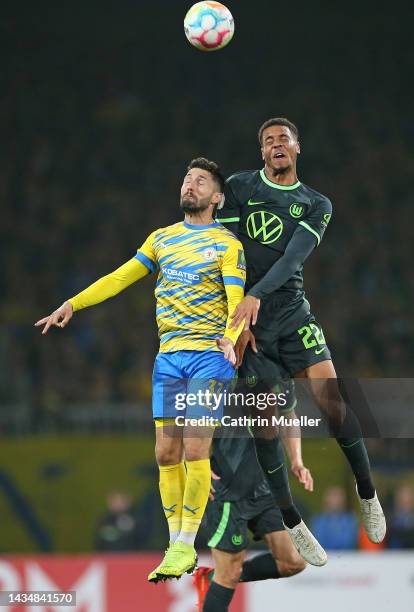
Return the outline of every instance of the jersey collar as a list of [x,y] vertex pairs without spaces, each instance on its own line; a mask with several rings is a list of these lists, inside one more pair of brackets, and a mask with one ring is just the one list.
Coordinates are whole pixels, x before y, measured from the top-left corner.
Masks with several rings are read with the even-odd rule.
[[273,188],[281,190],[292,190],[298,188],[301,184],[300,180],[291,185],[281,185],[273,182],[268,179],[265,174],[264,169],[260,169],[260,176],[264,182],[264,183]]
[[183,223],[184,227],[185,227],[192,230],[199,230],[211,228],[215,227],[218,225],[217,222],[211,223],[213,224],[202,225],[198,225],[190,224],[184,221]]

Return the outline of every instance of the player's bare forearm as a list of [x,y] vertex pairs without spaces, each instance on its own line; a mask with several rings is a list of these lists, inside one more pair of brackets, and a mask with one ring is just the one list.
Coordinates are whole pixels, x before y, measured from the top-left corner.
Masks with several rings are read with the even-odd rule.
[[286,449],[289,459],[291,465],[302,463],[301,440],[300,433],[300,429],[296,432],[291,432],[289,427],[289,432],[286,432],[286,428],[282,428],[282,435],[283,443]]
[[[304,466],[302,457],[301,436],[300,426],[287,429],[282,427],[282,439],[288,455],[291,466],[291,471],[297,478],[307,491],[312,492],[314,487],[313,478],[309,469]],[[296,418],[296,414],[293,410],[289,415],[289,417]]]

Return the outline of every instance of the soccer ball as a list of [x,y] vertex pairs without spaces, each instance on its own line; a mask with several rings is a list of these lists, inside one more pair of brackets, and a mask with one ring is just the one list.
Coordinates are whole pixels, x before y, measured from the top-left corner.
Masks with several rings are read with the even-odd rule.
[[192,6],[186,15],[184,21],[184,30],[187,38],[192,45],[198,49],[204,51],[215,51],[224,48],[232,39],[234,32],[234,21],[231,13],[227,7],[220,3],[215,1],[204,1],[196,3]]

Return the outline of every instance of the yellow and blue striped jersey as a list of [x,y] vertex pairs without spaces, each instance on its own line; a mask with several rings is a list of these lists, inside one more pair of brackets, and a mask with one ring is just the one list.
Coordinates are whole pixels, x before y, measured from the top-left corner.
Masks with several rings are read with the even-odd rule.
[[228,314],[232,312],[242,298],[246,272],[244,255],[242,245],[232,233],[218,222],[207,225],[192,225],[185,222],[180,222],[154,231],[137,251],[135,258],[153,272],[158,271],[155,293],[156,301],[156,314],[160,340],[160,352],[170,352],[180,350],[217,350],[216,339],[225,335],[235,340],[240,330],[228,330]]

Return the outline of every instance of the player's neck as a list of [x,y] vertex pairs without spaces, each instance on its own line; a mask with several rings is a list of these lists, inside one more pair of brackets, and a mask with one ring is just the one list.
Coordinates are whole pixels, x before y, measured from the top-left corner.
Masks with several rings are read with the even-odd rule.
[[277,173],[273,168],[269,168],[266,164],[264,170],[267,179],[268,178],[271,182],[285,186],[294,185],[298,180],[296,172],[296,168],[291,168],[287,172],[283,172]]
[[184,222],[191,225],[198,225],[200,226],[213,224],[215,222],[210,213],[204,212],[194,214],[186,213],[184,218]]

